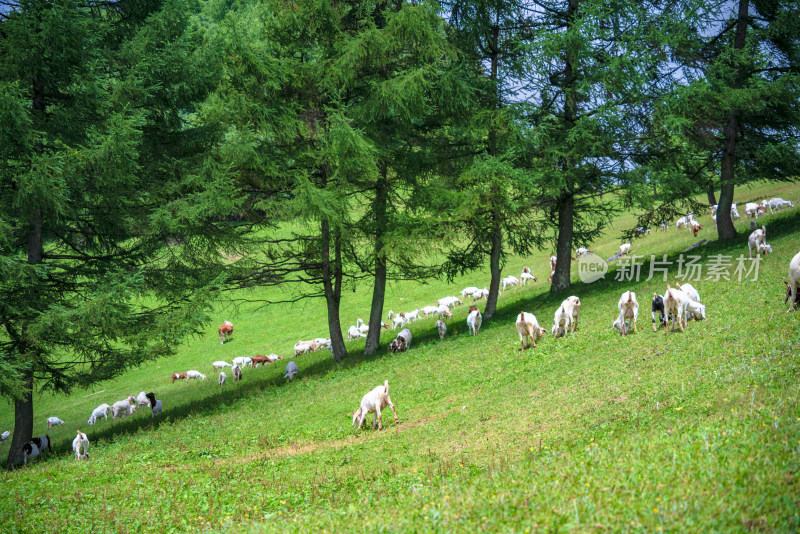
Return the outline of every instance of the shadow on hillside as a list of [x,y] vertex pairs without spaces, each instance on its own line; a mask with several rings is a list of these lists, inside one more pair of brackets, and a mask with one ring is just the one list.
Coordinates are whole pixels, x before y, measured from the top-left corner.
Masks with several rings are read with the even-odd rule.
[[[153,419],[147,408],[137,411],[136,415],[116,422],[113,426],[101,422],[91,428],[91,439],[94,444],[99,440],[113,441],[117,437],[136,433],[151,427],[158,428],[162,422],[177,422],[189,417],[213,413],[223,404],[229,404],[259,394],[267,388],[298,387],[304,378],[324,375],[334,369],[348,369],[378,361],[388,356],[388,344],[400,330],[389,336],[385,336],[377,355],[366,357],[360,352],[350,352],[345,360],[337,363],[330,359],[304,365],[303,358],[295,359],[301,372],[292,383],[283,378],[283,369],[290,359],[285,359],[269,365],[279,367],[282,373],[278,376],[265,377],[261,369],[248,369],[242,381],[237,384],[232,382],[207,397],[184,404],[164,407],[163,415]],[[508,329],[515,321],[520,311],[540,310],[547,309],[549,316],[538,316],[540,322],[544,328],[551,320],[549,314],[567,295],[576,295],[583,299],[591,295],[622,292],[622,287],[638,285],[645,282],[618,282],[614,280],[613,265],[605,278],[590,284],[576,283],[569,289],[556,293],[543,293],[529,297],[516,290],[504,294],[507,298],[501,297],[500,305],[491,321],[485,321],[481,330]],[[444,340],[440,341],[433,323],[425,331],[414,331],[412,349],[432,343],[445,345],[453,336],[468,335],[468,329],[464,317],[448,321],[448,330]],[[737,257],[742,253],[747,254],[748,230],[729,242],[711,241],[694,249],[690,253],[703,255],[722,254]],[[800,227],[800,212],[793,212],[771,220],[767,225],[768,242],[795,233]],[[72,445],[70,441],[55,444],[57,450],[64,450],[64,456]],[[674,265],[681,251],[666,255],[673,262],[669,275],[674,276]],[[640,299],[640,305],[648,308],[649,299]],[[653,283],[663,284],[661,277],[655,277]],[[504,305],[504,300],[508,301],[517,297],[513,303]],[[644,275],[649,257],[641,269]],[[717,235],[708,233],[706,239]],[[485,307],[485,301],[481,301],[481,308]]]

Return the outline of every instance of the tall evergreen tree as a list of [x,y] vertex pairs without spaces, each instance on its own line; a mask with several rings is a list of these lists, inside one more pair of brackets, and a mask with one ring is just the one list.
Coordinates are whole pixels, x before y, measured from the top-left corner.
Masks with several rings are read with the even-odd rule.
[[[15,400],[15,423],[7,467],[22,463],[21,446],[32,438],[34,389],[65,393],[115,376],[148,359],[171,353],[179,340],[202,324],[221,261],[219,247],[235,237],[216,221],[235,207],[220,190],[231,184],[202,179],[191,171],[205,148],[202,135],[183,120],[203,84],[204,60],[189,54],[197,46],[184,33],[191,20],[194,4],[184,2],[111,4],[104,2],[89,5],[73,0],[25,0],[5,12],[0,27],[0,149],[0,349],[0,360],[14,371],[14,383],[2,385],[2,394]],[[166,248],[168,239],[182,244]]]
[[[718,186],[720,190],[717,224],[719,239],[730,239],[736,235],[730,212],[736,185],[756,180],[795,180],[800,173],[800,154],[796,141],[800,133],[800,69],[800,32],[796,24],[800,9],[796,3],[752,0],[742,0],[733,4],[726,2],[705,3],[693,16],[694,35],[675,48],[675,57],[683,69],[672,95],[659,110],[662,141],[661,150],[666,153],[690,153],[695,163],[683,174],[663,176],[674,184],[683,181],[686,185],[672,187],[677,191],[701,187],[709,192],[709,202],[713,204],[713,191]],[[710,179],[697,181],[696,176],[704,173]]]

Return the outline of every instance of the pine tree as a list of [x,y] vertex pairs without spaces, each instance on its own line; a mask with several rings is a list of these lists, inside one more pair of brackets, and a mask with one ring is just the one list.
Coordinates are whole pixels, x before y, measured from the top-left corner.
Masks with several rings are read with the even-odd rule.
[[72,0],[30,0],[11,7],[0,22],[0,124],[0,319],[4,332],[0,339],[2,366],[13,369],[13,383],[3,382],[2,394],[15,400],[15,424],[7,467],[22,463],[21,446],[32,438],[34,389],[64,393],[113,377],[149,359],[172,353],[178,341],[205,321],[208,304],[219,279],[220,247],[234,237],[219,221],[236,205],[218,190],[231,184],[201,180],[194,170],[204,147],[202,133],[190,127],[183,118],[203,83],[191,84],[187,80],[202,80],[203,57],[191,59],[189,52],[196,47],[183,35],[193,15],[192,4],[172,1],[161,6],[146,3],[86,5]]

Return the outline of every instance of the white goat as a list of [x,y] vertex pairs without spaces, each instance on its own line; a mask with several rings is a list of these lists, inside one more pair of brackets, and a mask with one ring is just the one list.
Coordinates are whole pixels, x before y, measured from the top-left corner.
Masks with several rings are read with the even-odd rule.
[[625,255],[630,253],[631,247],[631,243],[625,243],[620,245],[619,250],[619,256]]
[[312,352],[316,352],[317,346],[313,340],[307,341],[299,341],[295,343],[294,347],[295,357]]
[[447,329],[445,321],[444,321],[440,319],[436,321],[436,327],[438,330],[440,340],[442,340],[446,333]]
[[551,330],[552,335],[556,338],[566,334],[570,330],[572,319],[571,309],[568,309],[563,302],[554,314],[554,324]]
[[587,248],[583,247],[579,247],[581,248],[576,249],[576,256],[578,257],[590,254],[590,252]]
[[449,296],[451,297],[446,297],[438,300],[437,303],[440,306],[446,306],[453,309],[457,305],[461,305],[463,301],[454,296]]
[[88,459],[89,457],[88,451],[90,443],[86,434],[78,430],[77,435],[73,440],[72,447],[75,452],[76,460]]
[[113,419],[117,418],[118,416],[122,418],[126,416],[131,414],[130,407],[133,406],[135,410],[135,397],[131,394],[127,399],[116,402],[111,406],[112,416]]
[[447,306],[443,305],[441,305],[438,309],[438,313],[439,317],[448,318],[452,318],[453,315],[451,311]]
[[482,323],[482,317],[480,311],[474,306],[470,306],[469,314],[466,321],[471,335],[476,335],[479,333],[480,327]]
[[405,328],[406,329],[401,330],[396,339],[390,343],[389,348],[389,352],[403,352],[409,349],[412,337],[412,335],[409,329]]
[[145,405],[149,406],[149,400],[147,399],[146,392],[142,391],[137,395],[136,400],[136,404],[139,405]]
[[196,379],[198,378],[202,380],[206,380],[207,376],[203,374],[198,371],[194,370],[190,370],[185,373],[186,375],[186,379],[187,383],[190,379]]
[[[775,210],[781,209],[785,207],[793,207],[793,201],[785,200],[779,197],[775,197],[767,201],[762,202],[762,206],[766,208],[768,207],[771,214]],[[764,202],[766,202],[766,206],[764,206]]]
[[701,299],[699,293],[692,285],[687,283],[683,284],[676,283],[675,286],[678,289],[682,291],[692,300],[696,302],[701,302]]
[[414,322],[419,319],[419,317],[420,309],[415,309],[413,310],[405,313],[406,323]]
[[233,366],[232,365],[224,361],[216,361],[212,363],[213,370],[217,371],[221,370],[227,367],[229,368]]
[[629,329],[627,325],[628,320],[633,319],[633,331],[637,332],[637,325],[639,306],[635,293],[631,291],[626,291],[621,297],[618,303],[619,316],[611,327],[618,329],[622,335],[627,335]]
[[238,365],[241,368],[248,366],[252,367],[253,366],[251,357],[237,357],[233,359],[233,365],[236,366]]
[[770,254],[774,251],[773,250],[770,244],[769,244],[765,242],[759,245],[759,252],[762,254]]
[[532,273],[528,272],[523,272],[520,277],[522,285],[526,286],[528,281],[532,281],[535,282],[539,281],[537,279]]
[[391,316],[392,328],[394,330],[403,326],[406,324],[406,319],[405,315],[402,313],[392,317]]
[[533,314],[522,311],[518,316],[515,324],[521,342],[522,350],[525,350],[531,346],[536,347],[536,339],[541,338],[546,332],[539,324],[537,318]]
[[242,378],[242,371],[241,369],[238,365],[234,365],[232,369],[233,377],[234,382],[239,382]]
[[467,295],[471,295],[475,292],[479,290],[479,288],[474,286],[469,286],[471,287],[464,288],[461,292],[462,298],[466,298]]
[[10,432],[8,429],[0,434],[0,442],[8,440],[10,436]]
[[789,307],[787,313],[793,310],[797,304],[800,304],[798,296],[798,286],[800,286],[800,251],[790,260],[789,271],[789,282],[784,282],[786,286],[786,297],[784,303],[789,303]]
[[501,285],[503,290],[506,290],[507,287],[513,286],[517,286],[521,283],[520,282],[516,277],[512,276],[508,276],[508,277],[501,279]]
[[349,327],[348,332],[348,340],[351,341],[362,337],[366,337],[366,334],[362,334],[358,328],[358,327],[353,325]]
[[47,427],[48,429],[54,426],[61,425],[65,424],[65,422],[57,417],[48,417],[47,420]]
[[687,321],[691,319],[700,320],[706,319],[706,309],[705,305],[693,300],[690,298],[687,304],[686,313],[687,314],[686,319]]
[[762,225],[762,229],[758,229],[751,233],[748,239],[748,245],[749,257],[752,258],[752,252],[754,248],[758,255],[760,251],[760,245],[765,242],[766,238],[766,227]]
[[745,206],[745,214],[750,218],[758,218],[759,212],[758,207],[759,209],[759,204],[752,202],[748,202]]
[[[313,341],[318,350],[323,348],[327,348],[330,352],[332,344],[332,340],[329,338],[315,338]],[[240,367],[244,367],[241,364]]]
[[108,417],[109,410],[111,410],[111,406],[105,403],[101,404],[101,405],[94,409],[90,417],[87,422],[89,425],[93,425],[101,416],[105,416],[104,417],[107,421]]
[[426,306],[421,309],[421,312],[424,314],[426,318],[433,314],[438,314],[439,307],[438,306]]
[[671,288],[668,283],[667,290],[664,295],[664,301],[665,311],[668,321],[671,325],[671,329],[665,329],[665,333],[668,331],[674,331],[674,321],[677,319],[680,331],[684,332],[687,317],[687,309],[691,300],[687,294],[679,289],[675,288]]
[[489,292],[487,288],[483,288],[476,291],[472,293],[473,301],[474,302],[480,300],[484,298],[488,298]]
[[227,377],[226,373],[224,372],[220,372],[218,378],[218,382],[219,386],[223,386],[225,384]]
[[353,415],[353,422],[351,426],[356,426],[356,430],[360,429],[368,413],[374,413],[373,424],[373,428],[383,429],[381,411],[388,405],[392,410],[395,420],[395,424],[399,422],[395,407],[391,401],[388,392],[388,380],[386,380],[383,386],[378,386],[363,396],[359,407]]
[[730,214],[732,219],[736,219],[740,218],[740,215],[737,209],[737,205],[738,204],[734,203],[731,206],[731,210]]

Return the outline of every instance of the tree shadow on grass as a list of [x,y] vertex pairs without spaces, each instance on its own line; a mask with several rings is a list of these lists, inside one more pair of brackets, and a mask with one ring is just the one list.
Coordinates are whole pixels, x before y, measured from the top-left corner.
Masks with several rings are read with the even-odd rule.
[[[155,431],[164,422],[179,422],[183,419],[216,412],[222,404],[228,405],[262,393],[266,388],[287,388],[296,385],[282,377],[284,366],[292,359],[285,359],[268,365],[280,367],[282,374],[267,376],[258,369],[249,369],[240,383],[230,383],[211,395],[179,404],[165,406],[163,414],[153,419],[147,406],[140,410],[147,415],[134,415],[103,428],[95,426],[91,427],[92,442],[103,441],[111,442],[120,437],[134,434],[152,427]],[[528,296],[522,291],[506,292],[492,320],[484,320],[481,332],[513,326],[520,311],[539,312],[538,320],[544,329],[550,315],[542,316],[542,310],[554,310],[568,295],[577,295],[585,304],[594,298],[603,297],[630,289],[642,292],[645,287],[666,288],[661,275],[649,281],[615,281],[611,265],[605,278],[589,284],[575,283],[570,289],[555,293],[544,293]],[[388,344],[400,330],[384,340],[376,355],[365,357],[360,349],[351,350],[343,361],[337,362],[329,359],[303,365],[302,359],[295,359],[301,371],[294,381],[299,382],[304,377],[322,376],[333,370],[349,369],[376,363],[392,354],[387,351]],[[413,332],[412,349],[434,343],[446,348],[451,338],[470,334],[460,307],[456,312],[459,318],[448,321],[448,332],[441,342],[433,322],[424,331],[411,325]],[[747,251],[748,230],[729,242],[712,240],[694,249],[689,253],[705,257],[721,254],[735,258]],[[774,216],[767,224],[767,240],[780,239],[796,232],[800,225],[800,212],[794,211]],[[70,439],[54,443],[55,450],[64,450],[51,456],[67,456],[72,444]],[[672,278],[677,274],[677,261],[682,252],[676,251],[666,255],[671,264],[669,273]],[[645,258],[641,272],[646,276],[649,271],[649,258]],[[640,306],[645,308],[650,299],[640,299]]]

